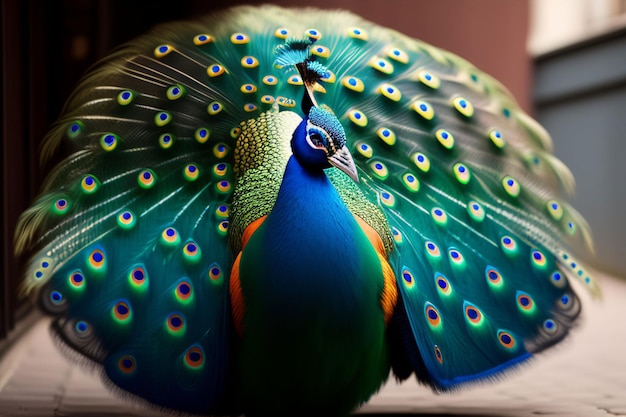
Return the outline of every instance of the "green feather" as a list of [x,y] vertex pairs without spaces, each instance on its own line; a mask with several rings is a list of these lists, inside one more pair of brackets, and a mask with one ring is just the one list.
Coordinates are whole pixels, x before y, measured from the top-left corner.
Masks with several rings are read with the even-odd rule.
[[237,140],[234,169],[238,177],[238,181],[232,198],[232,219],[230,233],[230,238],[234,254],[241,250],[241,238],[246,227],[255,220],[270,213],[273,207],[280,186],[287,161],[290,155],[289,142],[291,138],[291,133],[302,119],[295,113],[287,111],[282,112],[272,111],[261,115],[256,119],[252,119],[243,124]]

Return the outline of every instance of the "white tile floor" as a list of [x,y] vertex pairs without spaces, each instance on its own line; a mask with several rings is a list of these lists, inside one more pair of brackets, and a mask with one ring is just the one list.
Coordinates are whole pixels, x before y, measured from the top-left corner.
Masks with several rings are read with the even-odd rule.
[[[626,416],[626,282],[607,277],[601,280],[604,296],[602,302],[585,300],[583,323],[564,344],[541,356],[530,365],[496,383],[472,387],[455,394],[438,395],[412,381],[397,385],[392,381],[359,412],[380,415],[492,416],[503,417],[536,416],[540,415],[577,417]],[[47,330],[48,320],[41,320],[7,352],[0,363],[0,417],[40,416],[93,417],[143,417],[160,415],[157,411],[129,403],[108,391],[97,376],[78,366],[67,361],[52,342]]]

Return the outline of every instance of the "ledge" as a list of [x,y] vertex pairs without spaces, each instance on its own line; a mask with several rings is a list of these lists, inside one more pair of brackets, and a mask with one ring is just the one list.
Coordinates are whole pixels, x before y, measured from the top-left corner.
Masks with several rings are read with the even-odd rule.
[[535,61],[535,81],[533,94],[537,106],[548,104],[556,101],[567,100],[581,95],[595,93],[626,84],[626,26],[618,30],[600,35],[568,46],[537,57]]

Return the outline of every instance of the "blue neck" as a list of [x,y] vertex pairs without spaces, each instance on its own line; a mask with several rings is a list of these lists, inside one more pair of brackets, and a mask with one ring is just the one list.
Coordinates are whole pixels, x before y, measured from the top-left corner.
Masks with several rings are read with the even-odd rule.
[[[381,276],[379,271],[375,278],[372,274],[380,267],[374,250],[355,220],[322,170],[304,168],[293,155],[287,165],[277,200],[272,211],[246,247],[243,254],[254,259],[255,274],[267,281],[260,285],[261,279],[253,286],[264,295],[260,299],[280,304],[291,303],[290,311],[292,315],[304,314],[311,307],[329,303],[333,308],[324,312],[320,308],[320,314],[335,318],[340,314],[359,314],[366,305],[362,297],[371,298],[370,302],[376,303],[377,285],[372,285],[371,280]],[[359,290],[355,288],[370,288],[372,292]],[[347,313],[344,308],[353,309]]]
[[[312,216],[316,222],[328,221],[338,215],[342,217],[349,214],[348,210],[340,199],[337,192],[322,169],[305,167],[297,160],[295,156],[291,156],[286,167],[282,184],[276,202],[271,214],[273,216],[281,216],[285,215],[302,219],[302,215]],[[333,209],[329,212],[324,210]]]
[[350,243],[354,237],[354,228],[358,227],[352,215],[346,207],[333,186],[322,169],[313,169],[303,166],[293,155],[287,165],[279,193],[274,208],[266,221],[268,230],[272,231],[272,236],[280,235],[280,241],[292,243],[283,250],[298,252],[307,251],[306,258],[314,262],[316,257],[327,257],[329,248],[334,246],[334,251],[346,251],[350,252],[353,248]]

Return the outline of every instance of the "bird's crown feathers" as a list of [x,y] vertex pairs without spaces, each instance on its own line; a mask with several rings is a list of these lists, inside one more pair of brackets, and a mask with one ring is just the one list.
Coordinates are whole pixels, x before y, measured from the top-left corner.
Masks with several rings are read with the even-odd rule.
[[313,41],[309,39],[302,39],[290,38],[283,44],[277,46],[275,51],[276,55],[275,64],[289,71],[297,69],[300,74],[305,85],[311,85],[330,75],[329,71],[324,65],[314,59],[310,52],[310,48],[313,44]]

